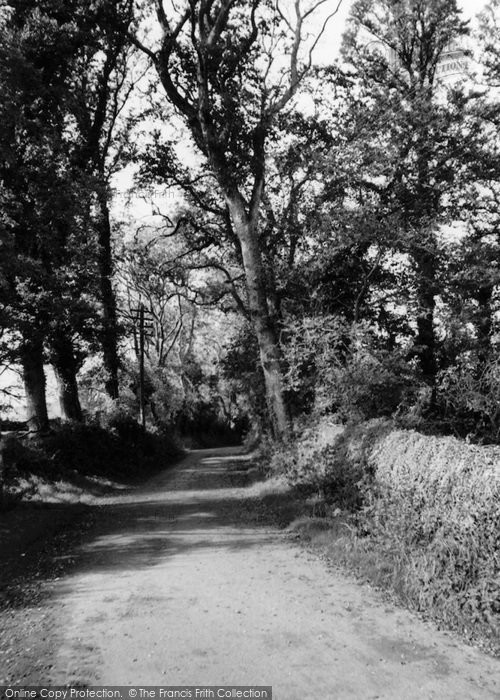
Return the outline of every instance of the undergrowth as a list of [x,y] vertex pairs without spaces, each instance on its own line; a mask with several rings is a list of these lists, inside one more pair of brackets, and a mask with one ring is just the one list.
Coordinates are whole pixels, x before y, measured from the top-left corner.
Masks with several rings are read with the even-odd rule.
[[315,537],[334,560],[357,570],[364,578],[393,591],[408,605],[443,622],[447,627],[457,629],[470,638],[485,640],[498,652],[500,648],[500,448],[471,445],[455,438],[425,436],[413,431],[396,429],[390,421],[377,420],[340,430],[329,444],[313,450],[311,436],[289,448],[276,450],[271,463],[273,473],[282,475],[294,489],[304,497],[314,495],[323,502],[323,515],[329,516],[329,529],[322,527]]
[[66,482],[69,490],[72,484],[90,484],[93,478],[108,478],[124,481],[131,481],[155,470],[160,469],[173,462],[181,453],[180,447],[165,433],[143,433],[139,425],[131,419],[119,418],[105,427],[94,424],[65,423],[54,427],[48,435],[28,439],[20,436],[9,436],[4,439],[2,454],[3,463],[0,475],[0,509],[8,507],[20,499],[34,497],[47,483]]

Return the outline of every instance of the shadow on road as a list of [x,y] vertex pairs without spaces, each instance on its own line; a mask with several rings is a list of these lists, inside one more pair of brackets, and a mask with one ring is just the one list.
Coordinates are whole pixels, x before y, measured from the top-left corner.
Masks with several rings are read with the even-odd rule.
[[[178,465],[157,475],[141,486],[104,499],[94,507],[62,506],[56,508],[61,527],[57,536],[50,531],[46,541],[35,542],[24,552],[18,552],[3,569],[4,573],[0,578],[0,607],[15,607],[33,604],[35,578],[38,598],[45,582],[59,578],[75,569],[93,571],[111,570],[122,573],[156,565],[171,556],[196,551],[201,555],[209,548],[235,550],[257,547],[276,535],[271,532],[265,518],[258,515],[260,498],[249,488],[259,477],[252,465],[252,456],[241,453],[239,448],[194,451]],[[275,495],[277,510],[290,504],[289,493]],[[44,519],[51,521],[50,510],[45,512]]]
[[208,548],[240,549],[257,546],[274,535],[264,531],[255,533],[254,524],[250,533],[246,515],[252,511],[252,498],[247,487],[253,483],[255,476],[251,471],[251,456],[231,453],[213,455],[213,451],[193,453],[170,473],[165,473],[155,478],[144,487],[114,500],[101,508],[91,535],[80,551],[80,564],[94,569],[115,569],[123,571],[153,566],[171,556],[197,550],[201,553]]

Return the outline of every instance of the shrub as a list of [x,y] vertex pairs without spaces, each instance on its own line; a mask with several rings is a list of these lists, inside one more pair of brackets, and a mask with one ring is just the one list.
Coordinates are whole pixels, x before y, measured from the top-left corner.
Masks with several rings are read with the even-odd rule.
[[457,434],[488,442],[498,443],[500,439],[500,362],[496,359],[487,362],[479,366],[477,362],[470,364],[463,361],[440,373],[438,380],[437,395],[445,431],[453,431]]
[[144,434],[136,422],[125,418],[115,418],[107,429],[100,426],[68,423],[56,426],[49,435],[29,440],[11,437],[6,440],[3,450],[3,466],[0,484],[7,499],[9,493],[21,493],[20,482],[25,483],[28,490],[33,486],[28,483],[33,474],[45,481],[72,480],[75,474],[83,476],[110,476],[116,478],[128,478],[165,467],[181,454],[181,450],[168,434],[160,432]]
[[376,476],[370,489],[365,521],[374,539],[404,569],[411,574],[406,591],[421,609],[438,608],[441,617],[450,621],[485,622],[499,633],[500,595],[500,448],[469,445],[454,438],[424,436],[411,431],[394,431],[373,445],[368,461]]
[[124,415],[114,417],[105,428],[98,425],[64,424],[52,434],[40,441],[40,448],[65,469],[74,469],[80,473],[122,475],[133,475],[139,470],[159,468],[180,454],[180,449],[165,432],[144,432],[134,419]]
[[391,416],[403,402],[407,393],[417,385],[414,369],[405,359],[403,352],[388,349],[377,330],[366,323],[348,323],[336,315],[288,321],[286,328],[286,342],[284,350],[288,368],[286,379],[288,389],[300,396],[314,394],[314,409],[321,414],[334,414],[342,421],[359,421]]
[[376,420],[339,430],[332,435],[330,444],[314,451],[314,433],[287,450],[275,454],[271,464],[296,488],[306,493],[319,492],[328,503],[343,510],[342,519],[348,526],[340,537],[335,523],[328,548],[338,560],[351,564],[378,583],[393,587],[403,599],[418,609],[429,612],[453,627],[498,638],[500,631],[500,447],[472,445],[455,438],[423,435],[411,430],[396,430],[390,421]]
[[313,492],[321,492],[324,479],[324,470],[327,460],[323,459],[322,454],[324,450],[329,450],[336,440],[342,434],[344,429],[340,426],[333,424],[324,417],[320,422],[313,426],[300,426],[301,439],[297,442],[286,446],[279,444],[269,444],[268,449],[269,469],[272,475],[283,476],[288,483],[305,494]]
[[271,469],[274,474],[282,474],[291,486],[305,494],[317,493],[329,504],[351,511],[359,510],[363,502],[363,490],[372,477],[367,458],[368,451],[375,439],[391,430],[392,424],[386,421],[376,420],[362,426],[351,425],[345,428],[329,424],[324,420],[296,445],[287,449],[276,448],[271,461]]

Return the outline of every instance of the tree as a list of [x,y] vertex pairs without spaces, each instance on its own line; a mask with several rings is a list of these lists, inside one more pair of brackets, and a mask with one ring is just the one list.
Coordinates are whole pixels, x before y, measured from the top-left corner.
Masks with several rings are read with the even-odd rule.
[[[97,189],[93,161],[89,164],[89,150],[82,156],[82,140],[88,146],[90,137],[81,126],[88,125],[82,115],[82,82],[88,89],[83,101],[85,108],[91,109],[94,88],[86,83],[92,70],[96,70],[100,48],[95,35],[108,5],[102,3],[96,8],[84,0],[75,0],[61,8],[60,2],[42,2],[31,5],[13,0],[4,7],[4,43],[1,58],[0,88],[3,92],[2,113],[4,126],[1,142],[3,184],[10,195],[5,210],[9,216],[7,228],[14,264],[5,263],[6,288],[9,292],[10,325],[21,337],[19,355],[24,365],[27,400],[30,405],[29,415],[38,414],[32,425],[47,428],[43,366],[47,359],[53,364],[59,384],[62,415],[68,419],[81,420],[81,413],[76,376],[82,357],[80,344],[89,342],[95,334],[95,262],[103,258],[94,254],[96,228],[92,219],[92,197]],[[109,100],[104,99],[104,111],[111,99],[115,122],[123,104],[112,90]],[[111,132],[95,134],[90,127],[93,137],[110,142]],[[102,88],[102,80],[96,83],[106,97],[109,84]],[[108,6],[114,20],[115,3]],[[103,119],[107,126],[110,122],[106,113]]]
[[499,0],[490,0],[479,16],[479,28],[478,35],[480,50],[480,54],[479,58],[482,65],[487,84],[491,87],[498,87],[500,83],[500,4]]
[[101,342],[106,379],[106,390],[113,400],[119,395],[118,377],[119,362],[118,351],[118,327],[113,278],[112,226],[110,216],[110,179],[128,157],[131,147],[129,139],[135,116],[126,111],[131,96],[144,71],[143,67],[136,65],[134,53],[126,36],[134,20],[134,9],[132,0],[121,0],[117,2],[106,2],[86,6],[81,25],[82,43],[74,61],[73,79],[70,88],[69,109],[78,131],[73,146],[72,157],[76,167],[87,174],[93,196],[89,201],[93,216],[93,225],[97,233],[97,256],[99,268],[100,300],[102,309]]
[[[3,42],[0,60],[1,117],[3,126],[0,144],[2,185],[6,194],[3,204],[4,250],[9,253],[2,261],[4,307],[10,332],[19,341],[18,356],[23,367],[29,427],[44,431],[48,426],[45,392],[44,357],[44,342],[51,311],[50,283],[54,270],[53,251],[59,246],[63,232],[71,222],[64,209],[58,210],[61,200],[58,196],[60,186],[65,192],[69,184],[64,167],[64,158],[62,97],[70,32],[67,25],[62,28],[47,15],[15,5],[3,9]],[[55,50],[52,41],[55,35],[61,42]],[[43,36],[47,44],[39,41]]]
[[[245,275],[248,306],[258,342],[271,423],[275,436],[285,438],[290,430],[289,416],[284,394],[279,343],[270,308],[271,289],[266,275],[261,242],[260,216],[265,196],[269,133],[276,118],[290,103],[311,66],[313,45],[309,44],[304,58],[306,25],[326,1],[318,0],[306,6],[299,0],[294,1],[292,17],[279,4],[257,0],[202,0],[186,3],[178,11],[165,9],[163,0],[156,2],[157,17],[162,36],[158,51],[148,48],[135,36],[134,41],[151,59],[168,99],[183,118],[198,149],[205,158],[224,199],[237,240]],[[286,65],[279,61],[282,56],[290,57]]]
[[368,192],[376,194],[381,209],[394,228],[394,247],[409,255],[414,267],[414,289],[416,330],[415,349],[423,377],[432,390],[438,369],[435,321],[436,299],[439,289],[440,247],[437,232],[440,224],[449,223],[453,217],[449,204],[456,196],[457,176],[470,158],[466,135],[469,99],[460,86],[447,87],[438,80],[438,66],[447,47],[467,34],[468,30],[455,0],[412,0],[403,3],[392,0],[380,0],[375,3],[359,0],[353,7],[349,30],[344,41],[344,56],[353,67],[357,86],[352,111],[358,113],[357,130],[362,140],[361,175],[354,181]]

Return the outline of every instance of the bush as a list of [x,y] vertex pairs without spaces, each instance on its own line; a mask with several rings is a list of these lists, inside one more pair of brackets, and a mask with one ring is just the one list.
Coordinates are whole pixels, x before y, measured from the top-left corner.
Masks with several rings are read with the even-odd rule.
[[166,433],[144,433],[136,422],[125,416],[115,416],[107,428],[96,425],[66,423],[55,427],[49,435],[29,440],[11,437],[6,440],[3,450],[3,467],[0,484],[5,494],[19,492],[19,481],[25,481],[34,475],[46,481],[72,480],[75,474],[82,476],[103,476],[117,478],[130,478],[165,467],[182,453],[178,446]]
[[287,451],[280,450],[272,459],[273,469],[282,473],[292,485],[306,493],[319,492],[327,503],[343,510],[342,517],[348,526],[343,537],[334,534],[329,548],[337,560],[353,565],[377,583],[392,587],[404,600],[420,610],[430,612],[450,626],[498,639],[500,631],[500,447],[471,445],[455,438],[427,436],[410,430],[396,430],[390,421],[376,420],[367,423],[338,430],[327,447],[311,451],[314,433]]
[[426,436],[410,431],[394,431],[374,444],[369,455],[369,465],[375,474],[365,513],[365,522],[372,536],[397,564],[409,574],[407,592],[421,609],[439,609],[440,616],[448,621],[464,624],[487,623],[496,633],[500,632],[500,448],[469,445],[457,439]]
[[494,359],[479,366],[477,362],[469,364],[464,361],[440,373],[438,377],[437,394],[440,413],[442,417],[443,428],[448,432],[452,431],[461,436],[498,444],[500,440],[500,361]]
[[271,472],[283,475],[289,484],[306,495],[317,492],[327,503],[352,512],[358,510],[363,503],[363,493],[367,484],[372,477],[367,458],[370,447],[377,437],[390,431],[393,425],[387,421],[376,420],[361,426],[352,425],[347,427],[334,426],[324,421],[297,444],[287,449],[279,448],[275,449],[271,461]]
[[63,425],[51,435],[41,441],[41,448],[66,469],[74,469],[80,473],[90,473],[120,475],[133,475],[140,470],[161,468],[180,454],[181,450],[165,432],[144,432],[134,419],[124,415],[114,417],[108,424],[106,428],[96,425],[68,424]]
[[348,323],[335,315],[289,321],[286,327],[287,342],[284,349],[288,369],[286,379],[288,390],[300,396],[314,394],[313,411],[322,414],[335,414],[339,420],[352,422],[393,415],[417,384],[414,367],[405,360],[403,351],[389,350],[375,328],[366,323]]
[[324,462],[321,458],[321,451],[329,449],[343,432],[343,428],[330,422],[325,417],[321,422],[313,427],[302,425],[296,429],[302,435],[300,440],[287,446],[277,443],[267,443],[264,458],[268,460],[270,473],[274,476],[282,476],[291,486],[305,494],[321,491],[322,482],[324,473]]

